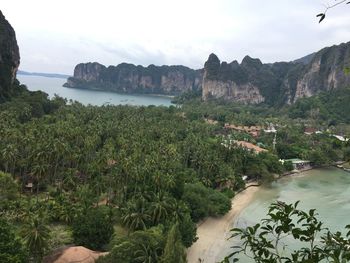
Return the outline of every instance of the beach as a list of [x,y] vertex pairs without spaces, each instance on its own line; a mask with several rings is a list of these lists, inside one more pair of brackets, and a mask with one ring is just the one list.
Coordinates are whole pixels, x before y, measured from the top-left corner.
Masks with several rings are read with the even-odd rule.
[[252,200],[259,187],[251,186],[236,195],[232,200],[232,208],[226,215],[216,218],[211,217],[206,219],[199,224],[197,228],[197,235],[198,239],[187,251],[187,259],[188,263],[212,263],[221,261],[224,258],[217,258],[222,248],[227,247],[227,240],[230,236],[229,230],[232,228],[234,220],[240,213]]

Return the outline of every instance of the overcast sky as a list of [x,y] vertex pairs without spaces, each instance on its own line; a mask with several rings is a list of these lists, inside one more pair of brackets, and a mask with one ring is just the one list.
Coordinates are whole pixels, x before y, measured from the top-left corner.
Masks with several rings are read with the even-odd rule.
[[350,41],[350,5],[346,5],[330,10],[325,21],[319,25],[315,16],[324,10],[324,5],[336,0],[205,0],[94,0],[33,0],[29,1],[1,0],[0,9],[15,29],[21,53],[21,70],[72,74],[75,65],[81,62],[96,61],[106,65],[116,65],[123,62],[145,65],[181,64],[194,68],[202,68],[209,54],[213,52],[218,55],[221,60],[230,62],[236,59],[240,62],[245,55],[260,58],[263,62],[290,61],[331,45]]

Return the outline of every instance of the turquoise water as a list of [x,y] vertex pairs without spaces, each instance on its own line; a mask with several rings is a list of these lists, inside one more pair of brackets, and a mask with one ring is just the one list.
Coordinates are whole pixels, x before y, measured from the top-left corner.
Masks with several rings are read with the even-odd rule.
[[100,106],[104,104],[119,105],[121,104],[126,105],[143,105],[147,106],[150,105],[161,106],[159,105],[167,106],[171,106],[171,99],[167,97],[146,95],[134,95],[120,94],[111,92],[88,90],[67,88],[62,86],[66,81],[65,79],[57,78],[50,78],[37,76],[17,75],[18,80],[23,84],[27,86],[29,90],[34,91],[41,90],[47,93],[51,98],[56,94],[69,100],[78,101],[85,105],[90,104]]
[[[283,178],[269,187],[263,187],[257,191],[252,202],[243,210],[233,224],[233,227],[244,227],[255,224],[266,217],[268,207],[273,201],[277,200],[284,201],[288,203],[292,203],[300,200],[299,208],[307,210],[314,208],[317,210],[319,219],[323,222],[325,227],[329,227],[333,231],[341,231],[345,234],[344,227],[350,223],[350,173],[334,168],[308,171],[300,175]],[[223,258],[230,253],[229,247],[233,245],[237,244],[237,240],[232,240],[227,242],[227,247],[221,251],[218,260]],[[252,262],[245,258],[242,258],[239,262]]]

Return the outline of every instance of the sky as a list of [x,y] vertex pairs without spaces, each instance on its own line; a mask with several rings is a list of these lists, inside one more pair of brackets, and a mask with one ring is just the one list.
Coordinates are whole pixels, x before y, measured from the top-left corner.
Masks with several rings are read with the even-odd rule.
[[223,61],[242,60],[245,55],[260,59],[265,63],[280,61],[290,61],[332,45],[350,41],[350,5],[339,6],[328,11],[326,19],[319,25],[316,15],[324,11],[326,4],[332,4],[336,0],[178,0],[30,0],[1,0],[0,9],[15,29],[21,55],[21,64],[20,69],[33,72],[72,74],[76,64],[84,62],[98,62],[105,65],[116,65],[123,62],[146,66],[150,64],[161,65],[184,65],[195,69],[202,68],[210,53],[214,53]]

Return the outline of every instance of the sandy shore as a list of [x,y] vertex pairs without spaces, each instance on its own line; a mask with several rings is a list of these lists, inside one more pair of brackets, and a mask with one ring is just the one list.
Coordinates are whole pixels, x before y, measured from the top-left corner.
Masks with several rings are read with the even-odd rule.
[[222,258],[217,258],[220,251],[223,248],[227,245],[227,239],[230,235],[229,231],[232,227],[232,224],[236,216],[249,204],[258,188],[259,187],[250,187],[236,195],[232,200],[232,208],[225,216],[218,218],[208,218],[199,225],[197,229],[197,235],[199,239],[188,249],[187,254],[187,259],[188,263],[200,263],[199,258],[205,263],[212,263],[217,262],[222,260]]

